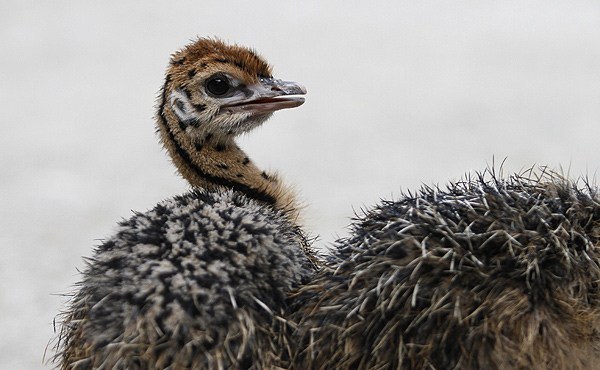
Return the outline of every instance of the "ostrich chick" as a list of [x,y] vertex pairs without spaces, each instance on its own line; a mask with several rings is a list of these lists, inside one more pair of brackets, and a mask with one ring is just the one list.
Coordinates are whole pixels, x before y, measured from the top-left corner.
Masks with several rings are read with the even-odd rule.
[[292,368],[298,369],[505,370],[577,370],[600,369],[600,197],[594,188],[580,188],[559,176],[551,175],[541,179],[531,179],[515,176],[506,180],[480,178],[451,185],[447,191],[427,188],[415,195],[408,195],[397,201],[386,201],[356,221],[350,238],[339,240],[329,265],[295,295],[290,318],[298,322]]
[[68,309],[63,313],[61,329],[57,338],[55,362],[63,369],[256,369],[275,367],[280,353],[278,334],[287,293],[307,280],[314,270],[306,237],[296,224],[297,210],[292,195],[275,176],[260,171],[234,142],[234,137],[258,126],[276,110],[300,106],[304,100],[290,95],[306,93],[299,84],[274,79],[266,62],[249,49],[225,44],[219,40],[200,39],[173,55],[159,102],[157,118],[160,137],[181,174],[195,188],[191,192],[162,202],[149,212],[139,213],[120,223],[117,233],[100,245],[90,260]]

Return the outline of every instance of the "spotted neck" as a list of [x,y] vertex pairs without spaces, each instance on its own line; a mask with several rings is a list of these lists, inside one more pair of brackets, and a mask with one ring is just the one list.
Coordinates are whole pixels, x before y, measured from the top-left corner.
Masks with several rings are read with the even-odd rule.
[[163,144],[168,151],[174,163],[181,174],[193,187],[214,190],[226,188],[240,192],[251,198],[274,207],[283,211],[294,220],[299,216],[294,196],[291,190],[284,185],[275,174],[269,174],[259,169],[237,145],[232,138],[222,138],[216,139],[209,133],[202,136],[193,138],[185,132],[186,126],[174,112],[168,104],[167,95],[168,79],[163,90],[157,118],[159,131]]

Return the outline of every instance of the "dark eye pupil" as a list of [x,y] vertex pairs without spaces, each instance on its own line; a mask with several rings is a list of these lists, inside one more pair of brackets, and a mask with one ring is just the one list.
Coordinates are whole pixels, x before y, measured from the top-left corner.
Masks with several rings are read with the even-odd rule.
[[207,89],[210,93],[218,96],[223,95],[228,92],[230,87],[229,83],[227,79],[223,77],[214,77],[207,81],[206,87]]

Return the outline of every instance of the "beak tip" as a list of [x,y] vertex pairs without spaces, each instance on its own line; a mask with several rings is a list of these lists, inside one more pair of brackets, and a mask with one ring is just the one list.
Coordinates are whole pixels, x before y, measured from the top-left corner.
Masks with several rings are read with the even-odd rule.
[[277,95],[303,95],[307,93],[307,90],[305,86],[299,83],[295,82],[279,80],[270,80],[262,82],[264,87],[271,93],[275,93]]

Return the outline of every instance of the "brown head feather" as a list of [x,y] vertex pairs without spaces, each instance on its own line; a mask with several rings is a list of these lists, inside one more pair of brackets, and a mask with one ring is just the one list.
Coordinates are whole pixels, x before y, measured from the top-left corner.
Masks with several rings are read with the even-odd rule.
[[200,38],[193,43],[186,46],[172,55],[168,73],[174,77],[174,82],[183,82],[189,79],[189,74],[191,70],[200,71],[217,66],[221,69],[227,69],[227,64],[231,65],[231,71],[237,75],[240,71],[244,74],[237,77],[249,83],[254,83],[258,82],[259,78],[272,78],[272,70],[268,63],[252,49],[247,47],[236,45],[228,45],[219,39],[213,38]]

